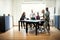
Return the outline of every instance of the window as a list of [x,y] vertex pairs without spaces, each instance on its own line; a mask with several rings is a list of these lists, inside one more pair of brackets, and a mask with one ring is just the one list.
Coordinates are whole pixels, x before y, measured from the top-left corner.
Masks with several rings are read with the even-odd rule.
[[21,6],[21,11],[22,9],[21,13],[26,12],[26,17],[29,18],[30,18],[31,11],[32,9],[35,14],[36,14],[38,11],[40,16],[41,14],[42,9],[45,9],[46,7],[46,5],[42,3],[37,3],[39,2],[35,3],[34,2],[32,3],[23,3]]

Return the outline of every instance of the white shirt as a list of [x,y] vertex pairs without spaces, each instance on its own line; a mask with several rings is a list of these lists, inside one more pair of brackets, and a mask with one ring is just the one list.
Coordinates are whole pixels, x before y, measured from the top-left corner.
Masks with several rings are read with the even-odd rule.
[[32,12],[30,15],[30,18],[34,18],[35,16],[34,12],[33,14]]

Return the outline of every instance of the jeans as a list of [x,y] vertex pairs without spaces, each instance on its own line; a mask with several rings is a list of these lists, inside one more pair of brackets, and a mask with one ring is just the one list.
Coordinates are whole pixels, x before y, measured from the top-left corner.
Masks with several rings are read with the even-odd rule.
[[46,29],[49,34],[50,28],[50,26],[48,21],[45,21],[43,26],[44,28],[45,29]]

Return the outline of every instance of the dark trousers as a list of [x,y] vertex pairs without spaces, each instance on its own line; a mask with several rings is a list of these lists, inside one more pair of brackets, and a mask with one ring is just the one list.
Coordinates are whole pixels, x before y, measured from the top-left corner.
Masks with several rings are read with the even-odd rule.
[[43,27],[44,25],[44,27],[48,32],[49,34],[50,30],[50,26],[48,21],[45,21]]
[[49,33],[50,29],[50,24],[48,22],[48,29],[47,29]]

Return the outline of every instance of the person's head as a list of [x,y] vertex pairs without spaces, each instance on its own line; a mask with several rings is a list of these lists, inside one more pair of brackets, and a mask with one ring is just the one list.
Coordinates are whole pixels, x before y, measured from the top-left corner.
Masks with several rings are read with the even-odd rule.
[[45,13],[45,10],[43,8],[42,13]]
[[39,12],[37,12],[37,15],[39,15]]
[[33,10],[30,11],[33,13]]
[[23,12],[23,15],[25,15],[25,12]]
[[46,11],[48,11],[48,7],[46,7]]

